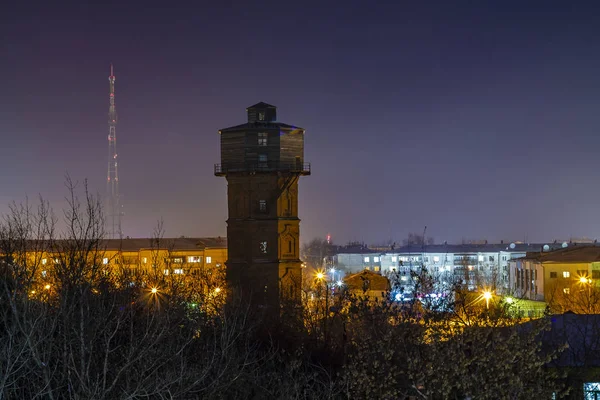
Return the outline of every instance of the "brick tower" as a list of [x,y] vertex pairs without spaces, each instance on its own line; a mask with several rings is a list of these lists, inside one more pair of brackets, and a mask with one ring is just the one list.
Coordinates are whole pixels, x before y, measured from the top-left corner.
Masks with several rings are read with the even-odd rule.
[[299,252],[298,181],[301,175],[310,175],[310,165],[304,162],[304,129],[278,122],[276,116],[276,107],[262,102],[247,108],[247,123],[219,130],[221,145],[221,164],[215,164],[215,176],[225,176],[228,184],[228,212],[227,229],[228,243],[227,278],[229,288],[254,306],[280,306],[285,300],[300,304],[301,297],[301,264]]

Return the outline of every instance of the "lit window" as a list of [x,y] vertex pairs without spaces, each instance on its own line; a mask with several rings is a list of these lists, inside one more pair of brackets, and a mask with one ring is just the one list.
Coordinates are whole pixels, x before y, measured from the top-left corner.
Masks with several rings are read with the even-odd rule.
[[169,269],[164,269],[163,272],[164,275],[169,275]]
[[146,264],[147,262],[147,258],[145,257],[142,258],[142,263]]
[[379,266],[375,266],[374,269],[375,272],[379,272],[380,271],[380,267]]
[[376,256],[373,261],[376,263],[380,261],[380,258]]
[[258,116],[259,121],[264,121],[265,119],[265,112],[260,112],[259,111]]
[[181,263],[183,262],[183,258],[174,258],[173,261],[175,263]]
[[260,241],[260,249],[261,253],[266,254],[267,252],[267,243],[266,241],[262,241],[261,243]]
[[261,212],[265,212],[267,211],[267,207],[266,200],[259,200],[259,211]]
[[397,262],[397,256],[392,256],[391,259],[392,262]]
[[46,265],[47,263],[47,259],[45,258],[41,260],[42,264],[42,265]]
[[563,293],[566,294],[570,294],[570,288],[563,288]]
[[173,273],[176,274],[183,274],[183,269],[174,269]]
[[441,260],[440,259],[439,256],[434,256],[433,259],[434,262],[437,263]]
[[211,264],[212,262],[212,258],[209,256],[206,257],[206,262],[207,264]]
[[569,278],[570,276],[570,272],[568,271],[563,271],[563,278]]
[[364,262],[367,263],[370,261],[369,258],[370,257],[364,257]]
[[484,260],[484,256],[480,255],[478,257],[478,261],[481,262],[485,261]]
[[46,277],[47,276],[47,272],[48,271],[45,270],[41,271],[41,273],[42,277]]
[[191,263],[200,263],[202,261],[202,257],[200,256],[188,256],[188,262]]
[[370,270],[370,267],[368,266],[364,268],[367,270]]
[[102,261],[104,265],[108,264],[109,259],[107,258],[103,258],[103,261]]
[[259,133],[258,134],[258,146],[267,146],[267,142],[268,134],[263,132]]
[[259,154],[258,157],[259,164],[264,165],[267,163],[268,159],[266,154]]
[[59,259],[57,258],[56,258],[52,261],[54,261],[54,264],[58,264],[59,263]]

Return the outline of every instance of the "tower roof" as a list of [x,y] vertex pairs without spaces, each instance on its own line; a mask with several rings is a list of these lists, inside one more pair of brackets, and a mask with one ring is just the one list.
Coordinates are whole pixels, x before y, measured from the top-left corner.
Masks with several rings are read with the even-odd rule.
[[296,131],[304,131],[304,129],[300,127],[295,126],[280,122],[267,122],[263,123],[259,122],[253,122],[247,123],[225,128],[219,130],[219,133],[228,132],[234,132],[246,130],[251,129],[275,129],[273,128],[286,129]]
[[264,102],[260,102],[248,107],[247,108],[247,109],[258,108],[262,109],[267,108],[278,108],[275,106],[271,105]]

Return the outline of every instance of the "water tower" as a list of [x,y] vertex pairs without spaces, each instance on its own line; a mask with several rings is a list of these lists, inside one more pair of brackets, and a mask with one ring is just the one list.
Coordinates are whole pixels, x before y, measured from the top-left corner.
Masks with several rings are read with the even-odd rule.
[[254,306],[279,306],[284,302],[300,303],[302,274],[299,251],[300,243],[298,209],[298,181],[300,176],[310,175],[310,165],[304,162],[304,129],[277,121],[275,106],[261,102],[247,108],[247,123],[219,130],[221,145],[221,164],[215,164],[214,174],[227,178],[228,211],[227,230],[228,241],[227,280],[230,292],[239,294]]

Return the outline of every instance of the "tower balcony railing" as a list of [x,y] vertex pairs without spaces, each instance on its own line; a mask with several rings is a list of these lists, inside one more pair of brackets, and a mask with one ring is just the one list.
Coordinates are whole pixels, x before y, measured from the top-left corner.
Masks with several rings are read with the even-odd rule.
[[268,161],[266,162],[255,162],[233,163],[214,164],[214,174],[217,176],[224,176],[230,173],[244,173],[277,172],[281,172],[305,175],[311,175],[311,167],[310,163],[291,163],[275,161]]

